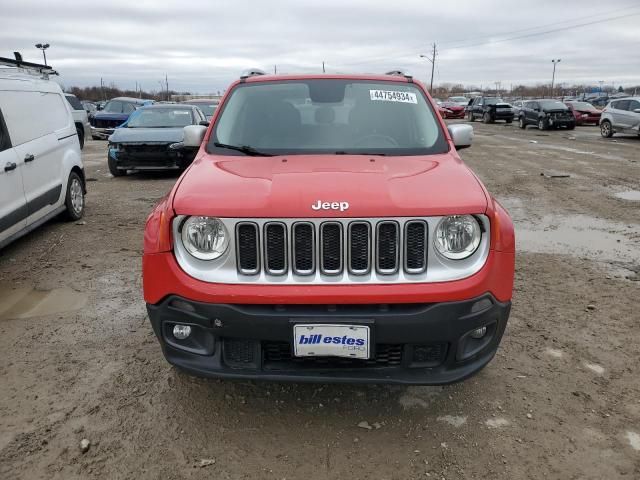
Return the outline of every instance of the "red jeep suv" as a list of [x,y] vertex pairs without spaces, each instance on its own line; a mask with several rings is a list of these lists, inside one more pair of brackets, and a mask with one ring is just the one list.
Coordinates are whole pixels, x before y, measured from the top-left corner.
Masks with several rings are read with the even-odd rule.
[[424,86],[398,71],[383,75],[332,75],[268,76],[253,70],[231,86],[208,126],[185,126],[183,146],[200,148],[194,161],[148,218],[145,232],[143,266],[144,295],[153,328],[168,362],[193,374],[213,377],[330,382],[366,382],[419,384],[444,384],[462,380],[484,367],[495,355],[510,312],[514,271],[514,230],[509,216],[460,158],[456,149],[470,146],[474,132],[469,124],[445,126]]

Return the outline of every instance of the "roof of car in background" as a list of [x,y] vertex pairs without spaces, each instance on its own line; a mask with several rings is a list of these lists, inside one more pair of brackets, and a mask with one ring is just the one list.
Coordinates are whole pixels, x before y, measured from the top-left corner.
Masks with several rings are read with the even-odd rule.
[[197,99],[192,99],[181,102],[183,104],[188,104],[207,103],[219,103],[220,99],[206,98],[199,98]]
[[131,97],[116,97],[109,100],[110,101],[124,101],[132,103],[144,104],[149,102],[153,102],[153,100],[149,99],[143,99]]
[[138,110],[161,109],[180,109],[189,110],[194,108],[194,105],[187,105],[176,103],[157,103],[155,104],[145,105]]

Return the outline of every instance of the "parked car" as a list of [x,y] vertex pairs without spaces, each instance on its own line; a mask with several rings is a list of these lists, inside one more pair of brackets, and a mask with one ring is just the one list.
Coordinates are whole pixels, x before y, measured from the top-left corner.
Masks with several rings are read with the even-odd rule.
[[446,119],[465,119],[465,108],[454,102],[446,101],[438,105],[441,116]]
[[601,135],[606,138],[610,138],[616,133],[620,133],[640,135],[640,97],[631,97],[627,98],[611,101],[602,112],[600,120],[600,125]]
[[[0,248],[37,227],[57,215],[64,214],[69,220],[78,220],[84,213],[85,179],[77,131],[71,108],[58,84],[40,73],[26,74],[22,66],[22,74],[14,68],[0,68]],[[0,64],[10,65],[16,61],[0,58]],[[49,71],[48,67],[41,65],[39,71]]]
[[118,97],[108,101],[105,105],[103,109],[93,115],[90,120],[92,138],[96,140],[102,139],[105,140],[111,135],[118,126],[122,125],[137,108],[154,103],[154,101],[127,97]]
[[90,115],[94,113],[99,110],[98,109],[96,103],[89,101],[81,101],[81,103],[88,115]]
[[183,126],[207,124],[206,116],[196,105],[164,104],[157,104],[142,107],[132,113],[128,120],[109,137],[108,160],[108,166],[112,176],[121,176],[126,174],[128,170],[177,170],[185,169],[192,161],[198,149],[183,147],[180,143],[183,139]]
[[498,120],[503,120],[511,124],[514,118],[514,114],[511,104],[504,102],[501,98],[493,97],[479,96],[470,101],[466,109],[467,119],[472,122],[479,117],[485,123],[492,123]]
[[81,149],[84,147],[85,137],[86,139],[90,132],[90,125],[88,115],[82,104],[74,94],[65,93],[65,96],[72,108],[72,113]]
[[541,130],[564,127],[570,130],[574,129],[576,124],[575,117],[565,104],[558,100],[544,99],[525,101],[519,113],[518,120],[520,128],[525,129],[527,125],[535,125]]
[[460,106],[465,107],[469,104],[469,100],[467,97],[463,96],[452,96],[447,99],[448,102],[452,102]]
[[194,105],[200,108],[200,110],[207,116],[207,120],[211,120],[216,109],[220,101],[216,99],[194,99],[192,100],[188,100],[181,103],[190,105]]
[[601,115],[601,111],[596,108],[590,103],[582,101],[564,101],[565,104],[574,115],[576,125],[584,125],[589,124],[598,125]]
[[146,221],[143,263],[144,293],[150,320],[167,360],[185,371],[209,377],[328,382],[375,382],[409,384],[442,384],[463,380],[483,368],[494,356],[509,317],[514,271],[514,228],[506,211],[493,199],[455,150],[471,145],[473,130],[471,124],[446,125],[432,106],[426,87],[413,79],[397,73],[386,75],[315,75],[268,77],[252,74],[232,84],[211,126],[185,126],[184,144],[201,150],[172,191],[159,203]]

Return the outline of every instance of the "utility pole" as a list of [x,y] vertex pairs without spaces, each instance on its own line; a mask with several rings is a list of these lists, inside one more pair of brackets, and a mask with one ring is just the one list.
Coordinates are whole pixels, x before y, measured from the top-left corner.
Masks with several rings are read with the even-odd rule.
[[551,92],[550,97],[553,98],[554,90],[555,75],[556,69],[557,64],[561,62],[561,59],[552,59],[553,66],[553,70],[551,86]]
[[274,65],[274,75],[278,74],[277,73],[277,65]]
[[325,63],[323,60],[322,65],[322,70],[324,74],[325,72]]
[[101,89],[103,100],[107,101],[106,100],[106,98],[104,90],[104,84],[102,76],[100,79]]
[[431,64],[431,72],[430,89],[429,89],[431,94],[433,91],[434,69],[435,71],[435,62],[437,54],[437,47],[435,41],[432,46],[433,48],[431,53],[431,57],[421,54],[420,57],[423,58],[427,59]]
[[166,92],[167,97],[167,101],[169,101],[169,91],[168,76],[169,75],[165,74]]

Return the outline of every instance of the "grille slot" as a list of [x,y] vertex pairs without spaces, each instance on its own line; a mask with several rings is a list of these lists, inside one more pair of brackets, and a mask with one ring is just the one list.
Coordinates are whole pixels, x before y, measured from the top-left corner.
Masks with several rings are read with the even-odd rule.
[[298,222],[293,225],[292,242],[292,260],[294,272],[300,275],[312,275],[315,271],[315,238],[314,225],[307,222]]
[[259,235],[258,226],[254,223],[238,223],[236,227],[237,255],[238,269],[241,273],[249,275],[257,274],[260,270],[259,247]]
[[407,273],[421,273],[426,270],[427,260],[427,240],[428,236],[427,229],[427,225],[424,221],[418,220],[410,221],[405,224],[404,247],[404,268]]
[[331,275],[336,275],[342,273],[342,259],[343,255],[342,240],[342,224],[335,222],[326,222],[320,225],[320,261],[322,274]]
[[377,244],[376,267],[379,274],[392,274],[397,272],[399,260],[399,227],[397,223],[393,221],[382,221],[377,224],[377,233],[376,238]]
[[370,224],[367,222],[353,222],[349,224],[348,230],[349,252],[349,272],[356,275],[363,275],[369,273],[370,269],[371,235],[370,230]]
[[305,368],[309,369],[336,368],[396,367],[402,365],[403,353],[403,344],[376,344],[372,359],[360,359],[336,357],[294,357],[291,342],[262,342],[263,362],[265,369],[300,369]]
[[265,225],[264,233],[265,251],[265,268],[268,273],[274,275],[282,275],[286,273],[287,267],[287,234],[286,227],[283,223],[275,222],[270,222]]

